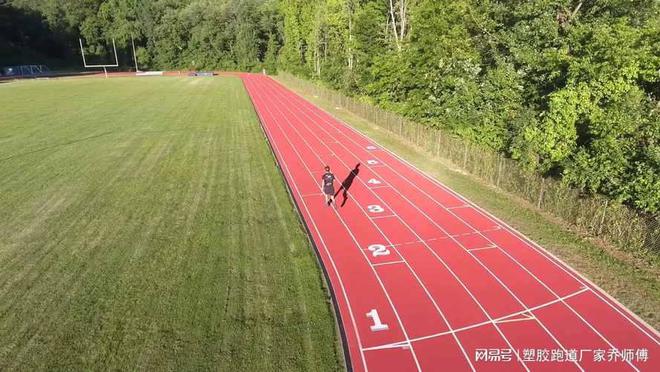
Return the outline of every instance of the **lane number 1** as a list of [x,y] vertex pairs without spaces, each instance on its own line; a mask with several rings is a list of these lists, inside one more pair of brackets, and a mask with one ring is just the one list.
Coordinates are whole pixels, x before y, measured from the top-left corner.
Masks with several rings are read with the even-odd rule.
[[372,319],[374,323],[370,328],[372,332],[387,330],[389,329],[388,325],[382,323],[378,314],[377,310],[373,309],[371,311],[366,314],[366,316]]

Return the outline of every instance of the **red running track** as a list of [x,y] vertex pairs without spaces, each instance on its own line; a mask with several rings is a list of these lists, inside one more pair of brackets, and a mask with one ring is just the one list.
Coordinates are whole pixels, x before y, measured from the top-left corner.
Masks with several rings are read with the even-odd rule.
[[[659,333],[578,273],[504,223],[369,139],[266,76],[247,74],[242,77],[283,174],[312,239],[331,287],[350,366],[354,371],[563,370],[637,370],[660,371],[660,337]],[[356,172],[347,194],[347,200],[339,193],[336,208],[326,206],[319,186],[324,164],[329,164],[340,182]]]

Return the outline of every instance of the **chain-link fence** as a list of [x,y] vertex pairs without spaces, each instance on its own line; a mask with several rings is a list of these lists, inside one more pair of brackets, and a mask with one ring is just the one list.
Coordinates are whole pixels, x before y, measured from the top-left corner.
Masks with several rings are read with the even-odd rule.
[[303,93],[320,97],[382,127],[420,147],[430,154],[449,160],[458,167],[490,184],[524,199],[540,209],[558,217],[592,236],[600,237],[625,250],[642,250],[660,253],[660,215],[650,216],[643,215],[626,206],[601,196],[586,196],[558,181],[543,177],[523,169],[513,160],[507,158],[492,150],[481,147],[441,130],[411,121],[399,115],[389,112],[284,72],[277,76],[281,82]]

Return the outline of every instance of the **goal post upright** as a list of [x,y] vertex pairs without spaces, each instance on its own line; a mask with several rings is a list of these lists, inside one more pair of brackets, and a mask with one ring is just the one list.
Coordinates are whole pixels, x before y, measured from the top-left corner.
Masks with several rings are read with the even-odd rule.
[[107,67],[119,67],[117,54],[116,50],[115,39],[112,39],[113,50],[115,62],[114,64],[97,64],[93,65],[87,64],[82,40],[83,39],[79,38],[80,47],[81,49],[81,53],[83,64],[85,68],[103,68],[104,72],[106,78],[108,78]]

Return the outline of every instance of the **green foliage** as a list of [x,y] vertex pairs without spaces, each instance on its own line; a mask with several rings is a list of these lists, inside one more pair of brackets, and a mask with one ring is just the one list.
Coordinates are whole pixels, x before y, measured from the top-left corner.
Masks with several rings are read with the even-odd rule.
[[[335,1],[316,2],[311,11],[294,0],[281,0],[285,21],[283,50],[280,61],[287,70],[324,81],[334,88],[344,88],[347,93],[361,95],[383,107],[434,127],[441,127],[483,146],[498,150],[521,162],[527,169],[557,177],[587,193],[602,193],[652,213],[659,211],[660,183],[658,97],[660,93],[660,4],[649,0],[623,1],[520,0],[510,1],[442,0],[393,1],[394,9],[389,9],[389,2],[366,0],[342,9]],[[347,30],[351,42],[342,48],[330,48],[331,58],[323,59],[320,74],[305,46],[340,45],[345,41]],[[409,30],[402,38],[394,38],[391,11],[398,12],[403,1],[406,5]],[[328,32],[351,17],[354,26],[344,25],[343,32]],[[356,62],[351,67],[341,56],[352,55]],[[338,82],[340,76],[350,76],[349,85]],[[397,27],[403,17],[396,12]],[[291,40],[301,40],[296,49]],[[306,18],[304,14],[321,15]]]
[[[177,68],[208,69],[259,70],[264,62],[270,35],[274,35],[275,49],[279,47],[281,17],[277,11],[277,2],[273,0],[222,0],[218,1],[196,0],[76,0],[54,1],[13,0],[9,3],[12,9],[37,12],[45,19],[45,23],[53,30],[63,30],[69,40],[74,41],[80,36],[84,38],[90,54],[103,54],[110,45],[109,41],[114,38],[118,47],[122,65],[132,66],[131,39],[134,39],[140,67],[146,69],[173,69]],[[69,50],[76,54],[76,43],[70,43]]]
[[[660,136],[657,101],[660,94],[660,3],[652,0],[453,0],[216,0],[9,0],[9,10],[41,15],[43,24],[13,22],[8,28],[25,27],[29,36],[52,32],[61,49],[75,51],[75,44],[66,41],[82,35],[92,50],[102,55],[110,38],[115,38],[122,52],[121,64],[132,66],[128,45],[134,37],[142,69],[210,69],[287,71],[317,80],[428,125],[444,129],[516,159],[529,170],[557,177],[587,193],[602,193],[650,212],[658,212],[658,143]],[[45,44],[15,32],[0,36],[11,41],[10,49],[0,47],[0,57]]]

